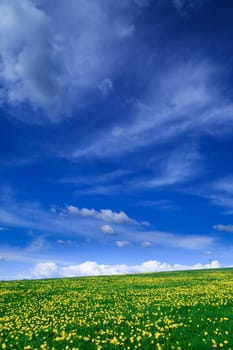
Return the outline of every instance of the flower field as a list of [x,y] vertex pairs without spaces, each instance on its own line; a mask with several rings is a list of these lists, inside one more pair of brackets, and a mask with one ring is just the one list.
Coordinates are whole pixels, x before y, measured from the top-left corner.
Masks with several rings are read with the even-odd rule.
[[179,272],[172,272],[119,276],[110,276],[21,281],[0,282],[0,349],[28,349],[39,350],[48,349],[81,350],[104,349],[108,350],[115,349],[183,349],[233,349],[233,269],[206,270]]

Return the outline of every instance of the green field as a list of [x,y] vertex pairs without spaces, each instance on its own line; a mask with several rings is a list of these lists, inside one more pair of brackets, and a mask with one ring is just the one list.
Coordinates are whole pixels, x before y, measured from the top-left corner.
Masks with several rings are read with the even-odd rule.
[[0,341],[2,349],[71,349],[76,350],[107,349],[198,349],[233,349],[233,269],[199,270],[198,271],[172,272],[118,276],[57,279],[22,281],[0,282],[1,313],[0,318]]

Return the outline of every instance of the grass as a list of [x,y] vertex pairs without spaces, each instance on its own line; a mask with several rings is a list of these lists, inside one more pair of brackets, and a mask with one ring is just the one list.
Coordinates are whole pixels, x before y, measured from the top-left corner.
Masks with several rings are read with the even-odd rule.
[[183,349],[233,349],[233,269],[208,270],[156,273],[149,274],[76,278],[21,281],[0,282],[0,349],[31,349],[36,350],[51,349],[79,350],[144,349]]

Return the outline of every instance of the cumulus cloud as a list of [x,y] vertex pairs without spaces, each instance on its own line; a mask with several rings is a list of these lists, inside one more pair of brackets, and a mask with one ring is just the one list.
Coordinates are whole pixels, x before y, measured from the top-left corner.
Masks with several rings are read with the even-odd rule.
[[213,228],[214,230],[226,232],[233,233],[233,225],[228,225],[220,224],[216,224],[218,225],[214,225]]
[[135,224],[138,222],[133,219],[132,219],[126,214],[122,211],[118,212],[113,212],[112,210],[108,209],[102,209],[98,211],[98,210],[93,209],[81,208],[81,209],[77,207],[72,205],[68,205],[65,211],[65,213],[67,213],[79,216],[86,217],[91,217],[105,221],[114,222],[120,224]]
[[116,231],[109,225],[103,225],[101,228],[102,232],[107,235],[116,235]]
[[103,274],[102,272],[104,269],[104,267],[100,265],[93,261],[87,261],[78,265],[71,265],[66,267],[62,267],[60,271],[61,274],[65,276],[76,276],[95,275],[99,275]]
[[42,262],[36,264],[31,273],[31,275],[35,278],[44,278],[56,276],[58,273],[59,275],[59,269],[56,263],[52,262]]
[[115,245],[118,247],[122,248],[127,246],[131,243],[129,241],[123,240],[119,240],[115,242]]
[[[99,210],[83,208],[81,209],[75,206],[69,206],[62,210],[58,208],[55,213],[42,209],[40,205],[31,202],[25,203],[18,203],[8,198],[6,203],[2,198],[0,201],[1,205],[0,212],[0,225],[18,228],[29,229],[41,232],[39,237],[34,237],[34,239],[30,244],[32,251],[49,248],[49,239],[47,242],[44,237],[48,235],[59,235],[56,241],[60,239],[60,244],[64,243],[68,244],[67,240],[80,239],[92,239],[99,242],[104,240],[103,235],[99,234],[101,229],[105,234],[105,238],[111,241],[114,237],[114,233],[117,234],[117,241],[122,242],[131,242],[132,244],[140,245],[144,242],[149,242],[153,245],[176,249],[201,250],[210,250],[215,240],[211,235],[191,235],[187,232],[182,234],[163,231],[148,230],[147,223],[143,222],[137,221],[129,217],[123,212],[114,212],[108,209],[103,210]],[[120,229],[117,225],[121,225]]]
[[192,265],[188,265],[176,264],[172,265],[167,263],[154,260],[150,260],[138,265],[116,264],[117,265],[99,264],[94,261],[87,261],[77,265],[61,266],[53,262],[49,262],[37,263],[30,273],[26,278],[35,278],[58,277],[64,277],[87,276],[109,275],[126,274],[136,273],[159,272],[164,271],[187,270],[203,269],[212,268],[217,268],[221,267],[219,261],[215,260],[212,261],[211,264],[205,264],[197,263]]

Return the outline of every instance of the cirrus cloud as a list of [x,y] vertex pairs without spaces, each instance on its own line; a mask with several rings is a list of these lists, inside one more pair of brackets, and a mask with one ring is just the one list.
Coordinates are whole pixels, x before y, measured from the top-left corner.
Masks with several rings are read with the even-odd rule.
[[214,225],[213,228],[214,230],[226,232],[233,233],[233,225],[228,225],[220,224],[216,224],[218,225]]

